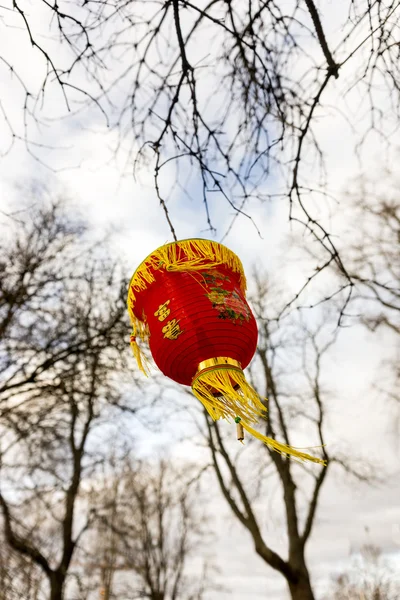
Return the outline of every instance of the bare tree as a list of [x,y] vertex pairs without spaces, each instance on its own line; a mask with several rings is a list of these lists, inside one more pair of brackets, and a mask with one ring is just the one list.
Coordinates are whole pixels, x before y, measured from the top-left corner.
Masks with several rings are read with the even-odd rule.
[[151,600],[202,600],[209,589],[215,589],[209,578],[210,565],[205,560],[199,573],[199,552],[210,536],[199,500],[199,476],[191,466],[177,468],[165,459],[159,462],[135,462],[128,458],[120,472],[114,470],[92,490],[97,499],[93,501],[101,517],[88,550],[87,566],[100,571],[100,583],[104,600],[116,599],[125,594],[131,598],[147,598]]
[[[326,445],[325,430],[327,415],[327,393],[324,387],[324,361],[338,334],[326,329],[326,315],[322,315],[320,325],[309,326],[303,321],[294,320],[290,323],[287,319],[280,325],[271,316],[271,289],[263,279],[258,276],[253,304],[259,325],[259,343],[252,369],[253,383],[262,396],[268,397],[266,435],[276,438],[296,447],[294,431],[300,439],[313,440],[327,463],[327,467],[303,465],[267,447],[255,446],[249,439],[247,452],[252,452],[253,472],[249,473],[250,457],[242,452],[236,456],[220,425],[207,417],[208,436],[207,441],[211,454],[217,480],[223,495],[234,516],[251,535],[255,551],[267,566],[278,572],[285,578],[292,600],[315,600],[305,554],[306,546],[314,527],[322,488],[331,470],[337,465],[362,481],[368,481],[372,475],[370,467],[360,462],[359,466],[349,464],[343,455],[331,448],[332,444]],[[287,548],[284,555],[277,551],[267,538],[262,525],[261,507],[271,503],[271,489],[278,489],[281,493],[279,518],[283,519],[286,528]]]
[[[72,112],[91,105],[101,111],[111,129],[119,131],[119,140],[114,150],[127,156],[127,165],[153,165],[155,190],[172,232],[176,236],[168,200],[181,191],[202,203],[208,228],[214,231],[213,197],[223,197],[234,222],[237,216],[244,217],[249,199],[287,198],[289,220],[300,224],[320,243],[324,253],[323,268],[315,266],[315,275],[334,264],[340,271],[349,302],[353,290],[352,281],[330,232],[307,200],[311,197],[325,203],[323,153],[315,126],[319,116],[332,114],[326,91],[335,87],[345,96],[358,89],[367,118],[360,129],[361,142],[373,131],[389,142],[399,123],[399,89],[398,32],[400,13],[397,1],[340,0],[334,8],[342,13],[343,29],[333,42],[325,7],[311,0],[290,0],[283,5],[273,0],[205,0],[199,3],[186,0],[118,1],[52,2],[41,0],[34,17],[25,0],[14,0],[12,9],[0,8],[4,26],[21,28],[43,66],[43,78],[37,81],[36,91],[26,84],[10,55],[1,56],[1,67],[9,72],[21,94],[24,117],[18,129],[2,103],[0,107],[11,145],[19,138],[36,157],[40,159],[40,142],[31,134],[32,120],[45,120],[47,92],[55,84],[62,93],[66,108]],[[164,185],[161,173],[176,166],[176,186]],[[282,179],[283,185],[269,193],[264,189],[271,176]],[[305,159],[320,166],[317,185],[314,168],[309,179]]]
[[352,223],[356,224],[351,242],[345,250],[348,257],[347,262],[354,281],[357,285],[355,297],[360,301],[358,306],[362,305],[362,322],[373,332],[379,327],[386,327],[396,334],[400,334],[400,206],[397,175],[387,170],[384,174],[384,182],[374,182],[365,177],[356,181],[349,198],[354,206],[352,213]]
[[[123,404],[123,387],[127,372],[125,296],[120,270],[105,254],[106,247],[91,248],[80,239],[84,229],[67,217],[59,202],[20,213],[2,248],[0,295],[0,426],[1,430],[0,503],[6,541],[11,549],[40,568],[47,577],[50,600],[61,600],[74,552],[95,518],[94,511],[79,497],[83,482],[94,473],[103,456],[102,446],[107,436],[107,421],[116,415],[117,405],[135,411],[135,399]],[[130,385],[135,379],[129,374]]]
[[396,600],[400,594],[400,574],[395,572],[385,561],[381,550],[374,546],[368,545],[363,547],[358,555],[354,556],[349,569],[334,578],[332,588],[325,600]]
[[354,296],[351,308],[351,317],[346,319],[347,323],[354,323],[354,317],[372,332],[382,332],[385,336],[384,340],[392,340],[386,346],[393,346],[393,351],[391,356],[382,361],[379,377],[376,382],[376,388],[389,401],[393,411],[390,415],[390,426],[397,444],[400,422],[399,404],[400,400],[399,391],[400,375],[399,361],[400,353],[400,204],[398,188],[398,176],[389,169],[384,169],[382,173],[383,177],[377,182],[366,176],[355,181],[348,196],[351,204],[351,239],[344,245],[343,252],[354,282]]

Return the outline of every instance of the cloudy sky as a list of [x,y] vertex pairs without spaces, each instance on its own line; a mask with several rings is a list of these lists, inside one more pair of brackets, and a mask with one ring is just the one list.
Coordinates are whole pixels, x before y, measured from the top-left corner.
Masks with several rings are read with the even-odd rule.
[[[327,577],[347,563],[350,551],[367,542],[378,543],[391,557],[400,552],[400,483],[397,452],[390,430],[387,407],[373,388],[379,374],[382,360],[392,355],[394,342],[390,336],[381,334],[372,335],[355,325],[342,331],[330,357],[325,380],[333,391],[330,424],[333,439],[342,439],[350,453],[353,446],[364,456],[378,460],[391,476],[386,485],[370,489],[335,476],[326,484],[322,497],[317,526],[307,549],[316,590],[323,590]],[[122,175],[122,161],[109,162],[115,134],[108,132],[101,114],[96,109],[61,121],[56,120],[41,130],[31,130],[31,140],[49,145],[49,149],[41,148],[39,154],[44,164],[35,160],[19,140],[0,161],[0,209],[5,211],[17,209],[31,179],[42,182],[50,188],[68,194],[75,206],[87,216],[96,232],[114,231],[114,250],[127,261],[127,270],[133,272],[139,262],[155,248],[172,239],[154,191],[152,171],[141,171],[139,182]],[[239,220],[224,242],[241,257],[247,273],[256,262],[263,266],[273,278],[282,277],[289,289],[298,289],[308,268],[305,262],[288,263],[285,244],[290,232],[288,221],[288,205],[281,201],[262,205],[255,203],[248,205],[248,211],[256,222],[262,237],[258,236],[252,224],[245,219]],[[215,526],[218,536],[216,551],[221,572],[221,582],[232,590],[215,598],[284,600],[287,596],[284,582],[255,556],[250,539],[236,524],[227,520],[228,512],[223,502],[217,504]],[[327,108],[317,126],[319,141],[325,153],[330,189],[340,195],[359,172],[359,164],[353,150],[356,138],[349,123],[336,111]],[[1,21],[0,56],[10,56],[26,82],[34,88],[43,72],[42,58],[30,46],[24,29],[7,0],[3,0],[3,27]],[[24,98],[18,83],[5,68],[0,68],[0,99],[4,110],[19,136],[24,132],[21,117]],[[198,205],[177,197],[170,209],[179,238],[203,237],[204,223],[199,224]],[[325,104],[343,110],[357,127],[361,127],[357,92],[343,99],[346,74],[327,90]],[[320,216],[329,220],[331,210],[336,210],[329,222],[335,235],[343,244],[351,233],[346,220],[347,208],[343,202],[339,207],[328,204],[317,209]],[[323,18],[333,45],[343,36],[344,12],[337,11],[335,2],[327,2]],[[382,168],[382,150],[373,137],[364,150],[363,171],[376,176]],[[219,239],[231,217],[225,204],[216,201],[212,207]],[[47,97],[48,114],[60,114],[61,96],[55,88]],[[0,114],[0,151],[6,151],[9,143],[9,127]],[[280,541],[284,535],[282,524],[270,524],[269,535]],[[186,443],[184,452],[177,447],[174,453],[196,456],[196,450]],[[156,436],[151,436],[151,444],[156,448],[161,444]],[[41,20],[30,5],[31,19]],[[163,184],[168,185],[167,171]]]

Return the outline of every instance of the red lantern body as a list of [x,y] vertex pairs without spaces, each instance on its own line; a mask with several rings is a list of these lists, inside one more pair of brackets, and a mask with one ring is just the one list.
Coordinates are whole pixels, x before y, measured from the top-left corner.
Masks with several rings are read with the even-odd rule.
[[243,370],[249,364],[255,352],[257,344],[257,326],[253,315],[241,289],[238,274],[221,266],[212,270],[189,272],[178,272],[159,270],[154,274],[156,282],[141,293],[136,304],[135,313],[145,316],[149,331],[149,345],[154,361],[163,373],[178,383],[190,386],[201,362],[217,357],[228,357],[238,362]]

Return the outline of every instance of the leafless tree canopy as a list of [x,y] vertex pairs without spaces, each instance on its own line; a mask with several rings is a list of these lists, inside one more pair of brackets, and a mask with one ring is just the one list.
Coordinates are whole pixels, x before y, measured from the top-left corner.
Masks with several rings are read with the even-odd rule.
[[[68,388],[68,383],[88,369],[100,368],[108,376],[122,367],[121,356],[125,348],[127,319],[124,305],[125,283],[121,278],[121,269],[109,259],[106,253],[79,242],[84,232],[83,226],[68,219],[61,205],[57,203],[42,207],[37,208],[21,212],[10,228],[11,218],[3,224],[4,235],[1,246],[0,280],[0,332],[1,414],[3,419],[18,419],[19,407],[24,415],[28,409],[32,419],[38,418],[37,410],[42,411],[39,416],[50,415],[52,406],[59,408],[57,394],[75,391]],[[79,382],[80,389],[90,388],[90,379],[83,374],[84,379]],[[26,421],[20,434],[31,428],[32,423]],[[112,394],[107,401],[114,400]],[[37,402],[39,396],[43,401]]]
[[[116,416],[127,366],[125,292],[120,271],[101,251],[79,241],[85,229],[67,217],[61,204],[56,202],[43,207],[35,207],[14,215],[13,228],[4,236],[1,250],[0,305],[0,425],[1,434],[0,506],[4,524],[4,536],[11,549],[39,567],[47,578],[51,600],[61,600],[66,578],[75,549],[95,518],[93,511],[79,500],[82,482],[95,472],[103,456],[101,440],[107,435],[106,421]],[[131,392],[130,409],[135,410],[135,399]]]
[[[382,333],[393,348],[392,356],[383,361],[376,386],[383,397],[390,400],[393,412],[389,412],[390,426],[396,440],[399,436],[399,412],[398,408],[400,400],[399,390],[400,374],[399,360],[400,356],[400,206],[397,174],[388,170],[383,171],[381,181],[371,181],[365,177],[362,181],[356,180],[350,198],[355,206],[353,219],[358,224],[350,243],[344,249],[347,259],[347,263],[353,279],[356,284],[352,312],[370,331]],[[355,322],[353,317],[349,322]]]
[[[344,95],[357,88],[363,101],[358,110],[367,116],[367,125],[360,130],[361,143],[371,131],[388,141],[399,125],[399,11],[397,1],[342,0],[338,4],[343,23],[342,38],[333,42],[323,3],[307,0],[288,0],[282,3],[271,0],[216,0],[197,2],[182,0],[56,2],[41,0],[34,12],[26,0],[14,0],[13,9],[1,8],[3,26],[22,27],[43,67],[43,78],[32,89],[14,67],[14,58],[5,52],[0,63],[23,95],[23,125],[19,127],[0,103],[11,145],[20,138],[37,158],[41,158],[32,123],[46,120],[47,88],[56,85],[62,93],[65,107],[73,113],[92,104],[119,135],[115,151],[127,156],[127,168],[153,165],[155,188],[174,238],[176,234],[166,202],[184,193],[203,206],[208,229],[212,231],[215,202],[226,201],[227,215],[244,217],[249,199],[287,198],[289,205],[289,219],[301,223],[324,248],[324,267],[336,264],[345,280],[349,297],[352,292],[352,279],[335,246],[335,242],[308,199],[310,193],[317,193],[324,181],[324,156],[315,127],[317,118],[333,110],[325,101],[326,90],[338,85]],[[173,172],[175,185],[161,175]],[[313,181],[307,180],[307,169],[312,165]],[[319,202],[325,202],[324,195],[316,196]],[[277,190],[276,180],[283,182]]]
[[356,180],[354,189],[355,203],[354,219],[357,223],[357,228],[352,243],[346,250],[348,257],[348,264],[353,278],[357,283],[359,306],[362,307],[362,322],[373,331],[377,328],[385,326],[396,334],[400,334],[400,206],[397,175],[388,171],[383,173],[383,179],[389,189],[382,190],[379,181],[374,184],[366,179],[362,181]]
[[[210,585],[208,563],[204,563],[201,579],[196,578],[187,566],[205,540],[203,512],[198,504],[198,471],[175,469],[165,461],[151,465],[132,460],[132,445],[115,426],[123,424],[120,415],[135,414],[144,403],[137,390],[128,341],[128,320],[125,303],[126,285],[121,273],[121,266],[112,262],[107,254],[107,244],[88,243],[84,224],[68,216],[68,206],[61,201],[45,202],[40,198],[27,209],[4,217],[0,271],[0,529],[4,546],[0,553],[0,595],[6,600],[62,600],[77,594],[80,600],[87,600],[102,591],[104,600],[121,597],[124,592],[130,597],[154,600],[201,600]],[[119,573],[129,576],[118,582]]]
[[335,577],[331,590],[325,600],[395,600],[399,597],[400,591],[400,580],[399,573],[392,569],[386,562],[380,549],[372,545],[366,545],[361,550],[359,554],[353,557],[349,567],[346,571]]
[[199,564],[193,564],[204,552],[210,529],[204,517],[205,513],[199,501],[198,470],[188,465],[177,468],[169,461],[138,462],[128,459],[110,473],[96,489],[92,502],[96,507],[99,517],[87,554],[85,570],[91,565],[99,570],[104,600],[116,599],[122,596],[132,598],[146,598],[150,600],[202,600],[206,591],[212,588],[208,562],[204,561],[202,575],[198,577]]

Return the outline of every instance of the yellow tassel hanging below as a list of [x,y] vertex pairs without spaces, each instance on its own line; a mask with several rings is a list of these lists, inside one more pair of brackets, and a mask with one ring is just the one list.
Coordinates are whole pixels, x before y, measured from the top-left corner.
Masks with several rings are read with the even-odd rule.
[[130,343],[133,354],[137,362],[139,369],[143,372],[146,377],[149,373],[149,366],[148,361],[146,357],[142,352],[139,347],[136,341],[136,335],[131,335],[130,339]]
[[255,425],[260,417],[265,418],[266,414],[266,407],[257,393],[246,380],[243,372],[240,368],[229,364],[200,369],[192,381],[192,390],[194,394],[202,403],[214,421],[220,418],[231,419],[238,423],[250,434],[277,452],[292,456],[302,461],[306,460],[316,463],[326,465],[324,460],[310,455],[295,448],[279,442],[256,431],[251,425]]

